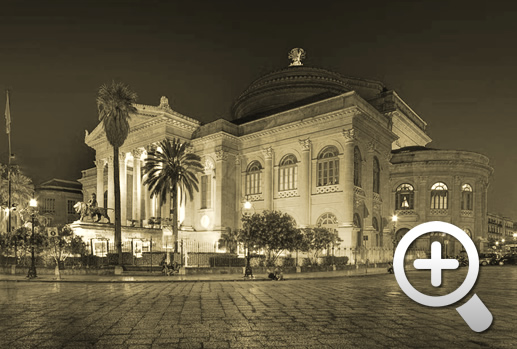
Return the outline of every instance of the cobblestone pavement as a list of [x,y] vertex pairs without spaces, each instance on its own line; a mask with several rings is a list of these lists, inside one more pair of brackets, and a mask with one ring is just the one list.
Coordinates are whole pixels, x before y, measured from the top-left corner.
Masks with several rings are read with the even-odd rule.
[[[0,348],[244,348],[248,347],[339,348],[517,348],[517,321],[516,317],[517,293],[517,266],[494,266],[481,268],[480,278],[471,294],[454,306],[431,308],[417,304],[402,293],[393,275],[386,274],[363,277],[275,281],[136,283],[86,283],[0,282]],[[491,328],[482,333],[473,332],[454,309],[463,303],[475,292],[495,316]],[[430,275],[428,271],[409,272],[411,282],[422,292],[431,294]],[[458,271],[445,271],[444,276],[445,287],[438,290],[439,294],[457,286]]]

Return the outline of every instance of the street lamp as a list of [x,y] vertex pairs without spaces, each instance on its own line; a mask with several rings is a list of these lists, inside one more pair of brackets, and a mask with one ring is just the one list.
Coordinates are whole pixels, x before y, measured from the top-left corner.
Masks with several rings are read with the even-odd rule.
[[[253,276],[252,269],[250,265],[250,245],[249,241],[250,237],[250,228],[248,223],[247,232],[247,249],[246,264],[244,277],[252,278]],[[243,217],[248,217],[248,220],[251,214],[251,210],[254,209],[252,204],[248,201],[247,197],[242,209],[241,210]]]
[[35,262],[34,236],[35,214],[36,216],[37,210],[37,203],[36,199],[31,199],[29,204],[31,209],[31,223],[32,228],[31,241],[31,265],[28,271],[27,277],[30,279],[33,278],[37,277]]

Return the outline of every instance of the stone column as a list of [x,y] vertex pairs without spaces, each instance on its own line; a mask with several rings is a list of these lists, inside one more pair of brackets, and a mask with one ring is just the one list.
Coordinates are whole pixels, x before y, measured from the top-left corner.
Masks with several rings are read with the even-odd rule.
[[235,158],[235,172],[236,170],[235,177],[235,182],[236,192],[235,199],[236,197],[235,203],[236,201],[235,209],[237,213],[236,216],[235,227],[240,227],[241,210],[242,204],[243,206],[242,199],[244,196],[243,194],[241,185],[242,179],[241,160],[238,154]]
[[132,195],[133,195],[132,215],[132,219],[137,221],[137,226],[140,226],[141,220],[142,219],[141,214],[141,193],[142,195],[141,188],[142,187],[141,180],[141,166],[140,162],[141,162],[140,158],[142,154],[142,149],[136,149],[132,152],[133,158],[133,191]]
[[97,202],[99,207],[104,207],[104,169],[105,161],[103,160],[96,160],[95,162],[97,170],[97,183],[96,190]]
[[264,206],[266,210],[271,210],[273,207],[273,185],[272,187],[273,179],[273,175],[272,170],[273,172],[272,163],[273,151],[272,146],[262,150],[265,159],[264,180],[263,196],[264,198]]
[[366,243],[367,247],[377,247],[376,242],[376,236],[377,232],[373,228],[373,164],[375,152],[375,143],[371,142],[368,145],[368,150],[363,156],[363,168],[364,170],[362,174],[363,179],[362,186],[365,192],[366,197],[365,200],[365,210],[363,220],[365,228],[365,232],[368,236],[368,240]]
[[126,158],[126,154],[121,152],[119,155],[120,173],[120,186],[121,200],[120,204],[121,210],[121,222],[122,226],[127,226],[127,175]]
[[344,155],[345,164],[340,164],[340,181],[342,178],[342,185],[344,196],[345,205],[344,206],[344,216],[343,223],[346,225],[353,226],[354,202],[354,148],[355,134],[354,129],[343,130],[343,134],[345,138]]
[[311,142],[309,138],[299,141],[302,151],[302,156],[299,168],[298,175],[299,175],[298,182],[298,193],[300,197],[301,207],[301,221],[298,223],[302,226],[306,226],[311,224],[310,214],[311,183],[310,175],[311,161],[310,156]]
[[216,154],[216,181],[215,179],[216,185],[215,198],[214,207],[215,211],[214,224],[216,230],[222,229],[222,223],[223,205],[225,204],[223,198],[223,183],[226,172],[225,165],[228,157],[228,153],[222,149],[216,151],[215,156]]
[[143,218],[146,222],[144,223],[147,223],[149,219],[152,215],[151,210],[151,205],[150,192],[148,186],[144,186],[144,207]]
[[110,218],[110,221],[113,222],[115,221],[114,212],[115,205],[114,188],[114,179],[113,156],[109,156],[108,159],[108,201],[107,199],[108,204],[108,208],[107,212]]

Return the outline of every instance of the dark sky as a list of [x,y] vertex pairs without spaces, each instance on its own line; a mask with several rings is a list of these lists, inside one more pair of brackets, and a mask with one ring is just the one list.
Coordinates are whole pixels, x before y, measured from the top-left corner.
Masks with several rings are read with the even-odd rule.
[[[286,53],[294,47],[303,47],[307,53],[305,65],[330,69],[346,75],[380,80],[393,89],[429,124],[429,133],[433,140],[429,147],[470,150],[488,155],[495,170],[489,190],[489,211],[517,219],[517,187],[514,180],[517,169],[517,120],[515,116],[517,69],[517,6],[510,2],[438,1],[421,2],[413,1],[189,1],[17,1],[3,2],[0,17],[0,106],[3,115],[6,87],[11,90],[12,143],[17,162],[36,184],[52,178],[79,179],[82,169],[93,167],[94,153],[84,143],[85,129],[92,131],[98,121],[95,99],[99,86],[114,79],[128,83],[139,95],[138,103],[157,105],[162,94],[168,96],[171,107],[179,112],[205,122],[228,116],[232,102],[251,81],[270,71],[285,68],[289,63]],[[2,121],[0,136],[0,162],[7,162],[5,125]]]

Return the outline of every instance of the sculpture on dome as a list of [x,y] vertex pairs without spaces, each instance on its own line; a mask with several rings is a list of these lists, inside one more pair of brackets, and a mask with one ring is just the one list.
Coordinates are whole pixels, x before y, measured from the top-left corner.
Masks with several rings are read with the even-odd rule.
[[304,50],[301,48],[293,48],[289,53],[287,57],[293,61],[289,66],[299,66],[303,65],[301,61],[302,60],[304,59],[306,55]]
[[162,96],[160,100],[160,104],[159,107],[164,108],[170,108],[168,98],[166,96]]

